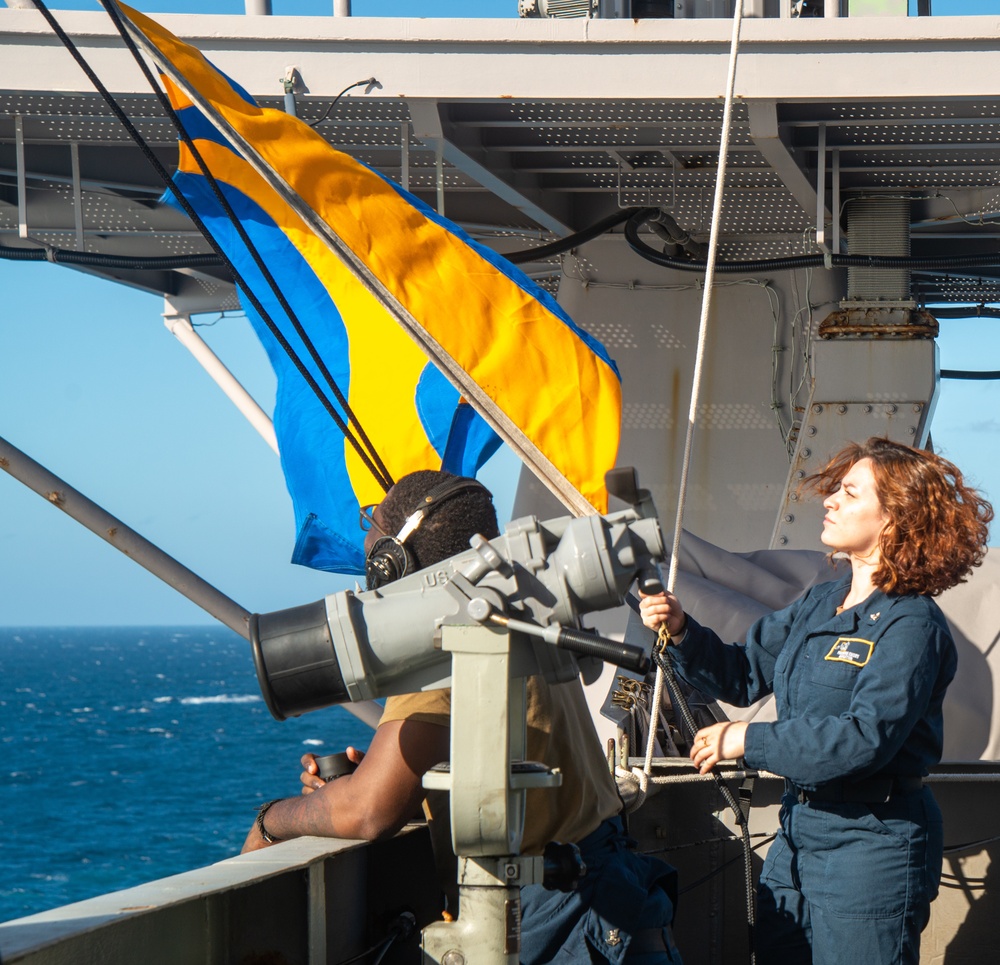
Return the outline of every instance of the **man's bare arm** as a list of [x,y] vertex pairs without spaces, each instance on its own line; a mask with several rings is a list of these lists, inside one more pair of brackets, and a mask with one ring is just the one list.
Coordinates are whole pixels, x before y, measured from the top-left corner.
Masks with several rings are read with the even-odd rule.
[[[278,801],[267,810],[264,825],[269,835],[278,840],[308,835],[371,840],[392,836],[411,818],[417,814],[424,794],[421,783],[422,776],[431,766],[449,757],[449,731],[447,727],[411,720],[387,722],[379,726],[368,751],[355,771],[326,784],[310,794]],[[241,849],[245,852],[268,846],[254,826]]]

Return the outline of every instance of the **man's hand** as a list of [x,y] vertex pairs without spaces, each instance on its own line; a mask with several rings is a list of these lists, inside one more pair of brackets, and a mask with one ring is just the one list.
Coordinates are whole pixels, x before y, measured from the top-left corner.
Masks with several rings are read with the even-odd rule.
[[748,723],[724,721],[699,730],[696,735],[689,756],[703,775],[709,773],[717,762],[724,760],[734,760],[743,756],[745,749],[745,735]]
[[251,827],[249,832],[241,849],[241,853],[247,853],[272,846],[263,839],[255,823]]
[[[302,785],[301,794],[306,795],[324,786],[326,782],[318,776],[318,766],[316,762],[316,755],[312,753],[306,753],[302,757],[300,762],[303,770],[299,777]],[[365,755],[364,752],[349,745],[346,749],[347,756],[355,765],[360,764]]]

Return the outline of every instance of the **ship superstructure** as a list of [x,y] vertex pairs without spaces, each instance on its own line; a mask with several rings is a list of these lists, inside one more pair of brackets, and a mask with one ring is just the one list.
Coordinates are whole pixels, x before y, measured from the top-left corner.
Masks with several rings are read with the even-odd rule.
[[[940,373],[934,336],[946,317],[979,312],[1000,299],[997,211],[1000,38],[995,18],[809,16],[784,1],[752,5],[742,25],[710,332],[684,523],[690,532],[727,550],[818,548],[818,508],[799,504],[795,483],[844,440],[884,433],[913,444],[927,442]],[[622,227],[554,254],[523,260],[529,274],[554,293],[577,322],[605,343],[622,371],[624,400],[621,463],[635,465],[662,512],[676,504],[731,42],[730,9],[631,10],[557,8],[526,3],[523,20],[455,20],[166,16],[161,20],[266,105],[294,111],[338,148],[364,160],[502,254],[548,245],[633,208],[631,243]],[[38,13],[29,9],[0,9],[0,244],[5,258],[84,261],[89,272],[164,295],[166,314],[180,317],[238,307],[233,283],[184,215],[156,202],[164,187]],[[412,834],[399,842],[327,854],[326,847],[303,841],[141,894],[44,916],[0,928],[4,960],[47,963],[52,938],[88,949],[180,932],[192,935],[190,950],[161,960],[253,961],[248,955],[277,947],[288,961],[338,961],[364,942],[362,923],[392,906],[386,855],[420,850]],[[176,164],[176,135],[103,13],[59,12],[59,20],[165,166]],[[635,823],[645,843],[718,834],[711,791],[693,786],[652,800]],[[720,879],[711,894],[712,938],[689,952],[682,921],[677,938],[688,961],[724,962],[738,945],[739,884]],[[964,840],[988,839],[992,765],[976,764],[977,799]],[[522,476],[514,514],[559,515],[560,507],[536,479]],[[294,940],[267,935],[256,910],[278,901],[297,922]],[[944,902],[928,941],[945,943],[963,927],[962,902]],[[736,852],[721,844],[701,864],[711,868]],[[989,845],[977,851],[968,874],[985,873]],[[355,892],[350,910],[330,890]],[[946,811],[955,785],[942,778]],[[365,899],[349,883],[366,879]]]

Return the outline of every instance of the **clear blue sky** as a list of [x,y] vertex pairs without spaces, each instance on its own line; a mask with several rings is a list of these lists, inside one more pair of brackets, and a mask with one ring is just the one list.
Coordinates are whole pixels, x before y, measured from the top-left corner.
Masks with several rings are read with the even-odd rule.
[[[308,602],[351,583],[288,564],[294,537],[291,509],[277,459],[161,324],[162,299],[109,283],[70,269],[45,264],[0,262],[0,356],[5,362],[0,380],[0,435],[108,509],[249,609],[265,611]],[[0,472],[0,625],[180,624],[208,622],[204,613],[5,474]],[[944,382],[934,425],[934,441],[996,500],[1000,500],[1000,384]],[[200,331],[267,410],[273,399],[273,382],[266,359],[241,318],[232,316]],[[940,347],[943,368],[1000,369],[1000,322],[995,320],[944,321]],[[437,2],[353,0],[354,15],[409,16],[516,16],[516,0]],[[146,12],[243,11],[243,0],[152,0],[135,4]],[[493,460],[482,478],[498,493],[501,512],[509,511],[516,461],[506,452]],[[273,0],[274,13],[327,14],[332,0]],[[58,0],[54,9],[94,9],[92,0]],[[985,14],[995,0],[969,1],[957,9]]]

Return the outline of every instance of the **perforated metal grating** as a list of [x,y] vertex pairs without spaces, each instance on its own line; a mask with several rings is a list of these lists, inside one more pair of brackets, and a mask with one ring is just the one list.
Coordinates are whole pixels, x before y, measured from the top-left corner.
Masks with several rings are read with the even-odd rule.
[[[459,100],[438,103],[444,138],[476,161],[468,165],[437,161],[436,144],[414,138],[407,101],[354,91],[333,105],[333,98],[297,94],[297,112],[308,122],[327,117],[314,129],[329,142],[409,188],[434,208],[443,189],[445,213],[488,240],[491,225],[505,229],[521,248],[554,238],[538,233],[541,211],[577,229],[622,206],[660,205],[699,241],[707,238],[722,122],[722,101],[616,100]],[[736,104],[720,236],[720,257],[729,260],[755,260],[816,253],[815,188],[819,182],[820,124],[826,125],[823,185],[828,207],[836,187],[842,203],[861,192],[912,197],[914,255],[941,255],[996,250],[1000,236],[1000,149],[1000,97],[957,101],[779,103],[775,109],[778,138],[759,144],[751,134],[747,104]],[[202,252],[208,248],[177,213],[150,204],[160,192],[154,176],[97,94],[39,94],[0,92],[0,203],[0,228],[8,244],[17,220],[13,117],[22,116],[29,189],[29,223],[35,233],[44,229],[68,247],[75,245],[69,143],[79,144],[86,248],[99,251],[117,246],[113,239],[131,235],[134,254]],[[995,298],[1000,282],[992,268],[946,274],[914,273],[914,290],[919,298],[974,302]],[[119,102],[168,167],[176,157],[174,131],[152,96],[128,95]],[[539,283],[553,289],[558,262],[535,267]],[[261,105],[281,108],[281,97],[264,97]],[[489,174],[483,187],[476,166]]]
[[707,403],[698,407],[698,424],[700,428],[722,430],[773,429],[775,422],[770,413],[760,407],[745,403],[722,404],[718,403]]
[[622,429],[627,430],[657,430],[664,431],[674,428],[674,416],[667,404],[652,402],[632,402],[624,401],[622,409]]

